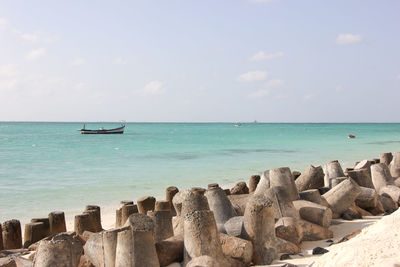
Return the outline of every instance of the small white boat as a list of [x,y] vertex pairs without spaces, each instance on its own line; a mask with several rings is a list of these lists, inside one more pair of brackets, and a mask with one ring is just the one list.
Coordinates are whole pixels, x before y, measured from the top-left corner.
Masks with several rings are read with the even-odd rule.
[[233,125],[236,127],[240,127],[241,125],[241,123],[237,123]]
[[349,134],[348,137],[350,139],[352,139],[356,137],[354,134]]

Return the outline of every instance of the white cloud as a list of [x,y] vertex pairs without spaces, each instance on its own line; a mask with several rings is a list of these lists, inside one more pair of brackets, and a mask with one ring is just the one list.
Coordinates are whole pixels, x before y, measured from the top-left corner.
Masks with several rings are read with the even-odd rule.
[[312,99],[316,96],[313,94],[307,94],[303,96],[303,99],[307,101]]
[[7,23],[8,25],[8,20],[4,18],[0,18],[0,31],[6,29]]
[[46,53],[46,49],[44,48],[38,48],[40,49],[35,49],[29,52],[26,57],[27,60],[35,60],[45,55]]
[[249,98],[261,98],[266,96],[270,94],[270,91],[266,89],[261,89],[256,91],[255,91],[248,95]]
[[38,33],[24,33],[26,34],[21,34],[20,37],[22,40],[32,42],[38,42],[40,38],[40,34]]
[[135,93],[147,96],[150,95],[160,95],[164,93],[165,93],[166,89],[161,81],[154,80],[156,81],[151,81],[145,85],[145,87],[139,90],[134,91]]
[[345,88],[341,85],[337,85],[335,89],[336,92],[342,92],[344,89]]
[[70,61],[70,65],[73,66],[78,66],[82,65],[86,63],[86,60],[82,58],[78,57]]
[[268,60],[281,57],[285,54],[283,52],[279,52],[271,53],[268,54],[263,51],[260,51],[248,59],[251,61],[259,61]]
[[237,81],[242,82],[249,82],[262,81],[266,80],[268,76],[268,72],[264,71],[249,71],[249,72],[242,74],[237,77]]
[[5,65],[1,65],[0,68],[0,77],[12,77],[16,76],[19,72],[18,73],[17,65],[15,64],[9,64]]
[[266,82],[265,87],[269,88],[278,87],[282,87],[280,86],[284,85],[285,82],[283,80],[277,79],[272,79],[274,80],[270,80]]
[[128,64],[128,61],[124,59],[120,58],[115,58],[112,63],[112,64],[117,65],[124,65]]
[[336,39],[336,44],[340,45],[344,45],[349,44],[359,43],[363,42],[363,38],[361,35],[355,34],[339,34]]

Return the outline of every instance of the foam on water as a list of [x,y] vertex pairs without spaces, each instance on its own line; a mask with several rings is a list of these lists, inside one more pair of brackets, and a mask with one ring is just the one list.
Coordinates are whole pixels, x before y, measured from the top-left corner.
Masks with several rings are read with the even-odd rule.
[[[239,128],[227,123],[127,123],[125,135],[82,135],[75,130],[81,127],[81,123],[28,123],[0,122],[0,222],[10,218],[27,219],[48,214],[51,210],[82,210],[86,204],[115,205],[122,199],[130,199],[135,200],[144,195],[163,197],[165,188],[172,185],[184,188],[195,186],[205,186],[209,183],[229,184],[241,180],[247,180],[251,175],[260,173],[266,169],[284,166],[289,166],[293,170],[304,170],[308,164],[319,165],[333,159],[339,159],[343,166],[351,166],[356,160],[378,157],[381,152],[400,151],[400,124],[243,124]],[[87,128],[113,127],[117,124],[87,124]],[[357,135],[355,139],[346,138],[351,133]]]

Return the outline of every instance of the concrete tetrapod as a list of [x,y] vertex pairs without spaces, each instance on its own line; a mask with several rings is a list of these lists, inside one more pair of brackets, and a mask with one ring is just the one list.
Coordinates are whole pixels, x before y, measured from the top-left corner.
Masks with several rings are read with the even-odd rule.
[[91,234],[84,246],[84,253],[90,262],[97,267],[114,267],[115,265],[117,238],[118,232],[122,231],[122,229],[114,229],[92,234]]
[[[141,230],[134,229],[131,227],[125,227],[127,228],[122,228],[120,232],[118,232],[115,265],[115,267],[140,267],[144,266],[149,267],[159,267],[160,265],[158,259],[157,253],[155,248],[155,244],[153,235],[153,231]],[[134,213],[130,218],[135,215]]]
[[33,267],[77,267],[79,263],[80,258],[83,253],[83,249],[82,244],[79,240],[67,234],[62,233],[51,237],[46,238],[41,241],[40,242],[36,252],[36,255],[34,260]]
[[360,187],[361,191],[360,195],[356,198],[355,203],[357,206],[363,209],[367,209],[374,208],[377,206],[378,199],[378,195],[375,189],[368,188],[364,187]]
[[117,227],[120,227],[124,225],[128,219],[132,214],[138,213],[138,209],[136,204],[125,204],[127,205],[123,205],[120,209],[121,210],[121,214],[120,225]]
[[234,187],[230,190],[230,194],[232,195],[245,194],[249,194],[249,188],[248,188],[246,183],[242,181],[243,182],[237,182]]
[[360,186],[350,178],[340,183],[334,187],[326,193],[323,196],[328,202],[331,209],[334,214],[341,215],[345,211],[351,206],[352,206],[354,202],[361,192]]
[[248,199],[250,196],[250,194],[242,194],[240,195],[229,195],[227,196],[233,208],[238,216],[243,216]]
[[252,259],[253,251],[253,246],[251,241],[250,241],[235,237],[220,233],[219,236],[222,249],[224,255],[231,258],[239,261],[243,263],[247,266],[250,265]]
[[277,242],[276,238],[274,225],[275,223],[273,201],[263,195],[252,195],[249,199],[245,212],[243,225],[247,239],[252,241],[253,245],[253,264],[270,264],[277,257],[276,242]]
[[46,237],[50,235],[51,235],[50,228],[50,221],[48,217],[44,217],[46,218],[32,218],[31,221],[32,223],[41,222],[44,224],[44,237]]
[[330,181],[328,181],[332,178],[340,177],[344,177],[345,176],[342,168],[340,164],[337,160],[335,160],[325,164],[324,169],[325,176],[324,177],[324,184],[326,187],[330,187]]
[[66,225],[64,212],[60,211],[54,211],[50,213],[49,212],[48,219],[49,217],[50,230],[50,234],[54,235],[55,234],[59,233],[66,232]]
[[348,177],[352,178],[358,185],[365,187],[374,189],[375,188],[374,185],[372,181],[371,172],[371,167],[367,168],[355,169],[347,172]]
[[24,237],[24,248],[27,248],[32,244],[46,237],[47,237],[48,231],[45,226],[43,222],[33,222],[25,224]]
[[387,165],[388,167],[393,158],[393,156],[391,152],[386,152],[388,153],[381,153],[380,156],[380,163],[383,163]]
[[270,178],[269,174],[270,172],[271,171],[267,170],[262,173],[262,174],[259,182],[254,192],[254,194],[263,194],[266,190],[270,188]]
[[166,188],[166,200],[169,201],[171,208],[172,215],[175,216],[176,214],[176,212],[172,202],[173,198],[179,191],[179,189],[178,188],[174,186],[169,186],[171,187]]
[[90,218],[92,226],[92,232],[99,232],[103,230],[102,228],[101,221],[101,214],[100,207],[95,205],[87,205],[85,208],[84,213],[88,213],[90,216]]
[[324,186],[324,174],[323,170],[321,166],[314,167],[313,165],[310,165],[295,181],[296,186],[299,192],[311,189],[317,189]]
[[301,218],[305,220],[319,225],[326,228],[330,226],[332,219],[332,213],[331,209],[324,206],[309,201],[303,200],[296,200],[292,202],[297,211],[298,210]]
[[132,267],[147,266],[152,267],[159,266],[158,256],[155,248],[154,233],[154,222],[149,216],[139,213],[137,213],[130,216],[125,224],[126,227],[122,228],[120,232],[118,232],[117,243],[115,266],[118,267]]
[[305,200],[322,205],[324,205],[323,202],[321,195],[318,189],[309,189],[311,190],[307,190],[300,192],[299,191],[299,195],[301,200]]
[[374,187],[378,193],[379,194],[380,194],[380,190],[388,185],[392,185],[393,183],[393,178],[388,167],[388,166],[383,163],[379,163],[371,166],[371,172],[372,180]]
[[142,214],[147,214],[148,211],[154,211],[156,199],[154,197],[150,196],[146,196],[137,200],[137,202],[138,212]]
[[188,213],[184,217],[184,266],[189,263],[192,259],[206,255],[210,257],[222,266],[230,266],[228,261],[223,254],[218,232],[213,212],[209,210],[198,210]]
[[299,196],[297,188],[294,179],[290,170],[290,168],[286,167],[281,167],[283,168],[278,168],[270,170],[269,173],[270,183],[270,187],[278,187],[278,186],[282,187],[286,190],[289,197],[289,200],[293,201],[299,199]]
[[22,243],[21,226],[19,221],[14,219],[7,221],[3,222],[2,227],[2,233],[3,247],[5,250],[12,249],[17,249],[22,248]]
[[174,262],[179,262],[183,261],[184,240],[182,236],[173,236],[171,237],[166,239],[158,242],[157,241],[155,245],[159,261],[161,267],[166,266]]
[[275,186],[277,187],[272,187],[263,193],[268,198],[273,201],[274,211],[274,216],[275,218],[290,217],[299,218],[300,216],[297,210],[295,209],[286,189],[280,186]]
[[133,201],[127,200],[122,200],[124,201],[120,201],[121,206],[120,207],[116,209],[116,218],[115,227],[117,228],[123,225],[122,220],[122,207],[126,205],[132,205],[134,204]]
[[231,218],[237,215],[230,201],[223,190],[216,184],[211,184],[208,188],[205,194],[210,210],[214,211],[214,216],[216,221],[219,232],[226,232],[223,225]]
[[[158,211],[149,211],[147,215],[153,220],[154,224],[154,234],[155,242],[158,242],[168,238],[174,235],[172,223],[172,215],[170,210],[160,210]],[[167,202],[168,204],[169,206],[169,202]]]
[[390,172],[393,178],[394,177],[400,177],[400,152],[396,152],[393,154],[393,158],[390,165]]
[[249,191],[250,195],[252,192],[253,194],[256,189],[261,177],[259,176],[261,175],[252,175],[249,180]]
[[157,202],[156,200],[155,207],[155,211],[171,211],[172,206],[171,205],[170,201],[166,200],[158,200]]
[[78,235],[82,235],[84,231],[94,232],[93,225],[92,217],[91,215],[87,213],[82,213],[84,214],[79,214],[74,217],[74,233],[75,231]]

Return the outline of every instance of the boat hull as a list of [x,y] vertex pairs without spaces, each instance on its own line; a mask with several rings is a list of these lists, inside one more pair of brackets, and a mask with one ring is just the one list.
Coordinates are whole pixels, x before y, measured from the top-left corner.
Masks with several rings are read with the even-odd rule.
[[113,129],[103,129],[95,130],[81,129],[81,134],[123,134],[125,126],[124,126],[122,127],[121,127]]

